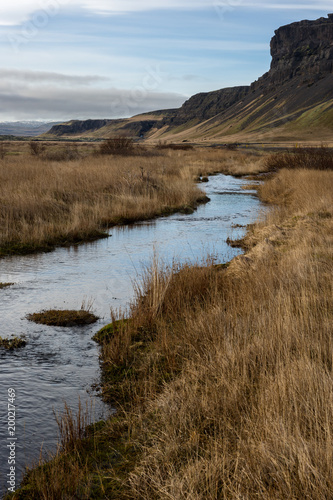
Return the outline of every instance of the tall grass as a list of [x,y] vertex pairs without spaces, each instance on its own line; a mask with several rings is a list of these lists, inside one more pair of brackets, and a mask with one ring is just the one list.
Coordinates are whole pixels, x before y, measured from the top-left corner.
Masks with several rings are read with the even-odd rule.
[[[140,382],[130,396],[144,402],[135,428],[144,453],[129,482],[133,498],[211,499],[222,498],[297,498],[330,499],[333,489],[332,457],[333,409],[332,273],[333,269],[332,176],[331,172],[298,171],[284,172],[261,188],[261,197],[271,200],[273,191],[280,206],[268,216],[266,223],[259,226],[250,237],[256,244],[248,256],[235,259],[226,272],[216,271],[211,267],[182,269],[180,273],[161,271],[158,279],[154,270],[133,312],[133,318],[140,318],[140,324],[149,319],[145,326],[154,332]],[[284,190],[289,195],[280,197]]]
[[75,414],[66,402],[62,413],[54,413],[59,429],[59,444],[57,452],[45,456],[42,449],[39,461],[35,468],[28,468],[20,492],[9,496],[9,498],[32,498],[42,500],[53,500],[78,498],[87,500],[91,498],[91,480],[87,480],[89,469],[89,461],[82,452],[83,443],[92,448],[88,451],[93,455],[94,443],[88,440],[89,428],[93,420],[93,404],[87,402],[84,407],[79,399],[78,409]]
[[0,253],[22,252],[51,247],[56,244],[69,243],[86,240],[100,236],[107,227],[116,224],[150,218],[165,213],[195,205],[203,197],[203,193],[195,186],[194,181],[200,171],[219,171],[229,168],[227,162],[236,163],[237,159],[230,160],[226,153],[204,155],[200,152],[168,151],[163,155],[155,156],[132,156],[120,157],[116,155],[107,156],[83,155],[83,146],[79,149],[72,146],[54,146],[51,143],[41,155],[32,156],[21,151],[16,156],[6,156],[0,163]]
[[333,170],[333,149],[323,145],[320,147],[306,147],[294,148],[287,153],[277,153],[269,156],[265,162],[268,170],[273,171],[277,171],[283,168],[295,169],[300,168],[316,170]]
[[[160,268],[156,263],[145,275],[137,293],[129,321],[120,322],[102,348],[104,397],[118,402],[118,417],[110,421],[101,440],[95,444],[100,450],[116,444],[115,428],[123,426],[122,440],[126,444],[118,461],[99,461],[99,476],[106,495],[99,489],[99,498],[166,499],[214,500],[219,499],[326,499],[332,497],[333,485],[333,338],[332,276],[333,266],[333,177],[330,171],[284,170],[260,187],[260,195],[264,201],[274,201],[275,205],[264,222],[257,224],[248,234],[248,253],[233,260],[227,269],[208,261],[205,265]],[[86,468],[83,484],[94,478],[94,467]],[[125,450],[134,443],[135,453],[131,460]],[[69,475],[64,472],[64,485]]]

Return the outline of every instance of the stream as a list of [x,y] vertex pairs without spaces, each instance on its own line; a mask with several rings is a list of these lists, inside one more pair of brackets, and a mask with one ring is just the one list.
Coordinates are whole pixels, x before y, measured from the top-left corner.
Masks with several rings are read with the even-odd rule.
[[[227,262],[242,251],[229,247],[226,243],[227,237],[238,238],[244,235],[245,229],[232,226],[248,224],[257,220],[261,205],[254,191],[242,190],[245,180],[219,174],[210,178],[209,183],[201,185],[211,200],[208,204],[202,205],[191,215],[178,214],[128,226],[111,228],[109,238],[71,248],[59,248],[50,253],[22,256],[7,257],[0,260],[0,282],[13,282],[13,286],[0,290],[0,311],[1,325],[0,336],[4,337],[26,335],[27,346],[12,352],[0,349],[0,495],[6,492],[9,469],[8,459],[10,454],[7,419],[8,411],[8,389],[14,388],[16,412],[15,446],[16,488],[20,482],[25,466],[37,462],[42,448],[44,454],[56,449],[58,433],[54,412],[62,412],[66,401],[75,413],[80,399],[83,406],[87,400],[92,403],[95,421],[107,417],[109,411],[91,387],[99,381],[99,348],[91,338],[101,327],[110,322],[110,308],[126,310],[134,295],[132,281],[137,280],[145,266],[149,266],[155,252],[161,262],[200,262],[211,254],[220,262]],[[96,324],[82,327],[62,328],[34,324],[26,319],[27,314],[49,309],[80,309],[83,301],[93,303],[93,311],[100,319]]]

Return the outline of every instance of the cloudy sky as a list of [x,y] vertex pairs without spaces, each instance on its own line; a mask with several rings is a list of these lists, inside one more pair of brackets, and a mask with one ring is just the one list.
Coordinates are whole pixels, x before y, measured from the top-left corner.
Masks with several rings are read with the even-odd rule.
[[0,82],[0,121],[33,120],[57,120],[124,117],[151,110],[178,107],[192,94],[237,85],[247,85],[267,71],[270,64],[269,41],[279,26],[304,19],[316,19],[333,11],[331,0],[224,0],[16,0],[2,1],[0,6],[0,41],[1,45]]

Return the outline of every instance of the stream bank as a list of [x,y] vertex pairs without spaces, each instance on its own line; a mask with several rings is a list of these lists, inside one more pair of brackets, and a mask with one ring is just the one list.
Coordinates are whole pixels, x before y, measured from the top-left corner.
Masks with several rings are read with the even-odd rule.
[[[176,214],[156,220],[112,229],[110,238],[77,247],[60,248],[51,253],[1,259],[1,282],[16,283],[11,287],[1,290],[2,297],[1,310],[3,321],[3,334],[25,333],[29,344],[23,350],[0,356],[0,361],[4,386],[15,386],[18,396],[18,433],[21,437],[17,448],[18,470],[23,471],[24,466],[37,459],[42,445],[44,450],[54,450],[57,442],[57,427],[52,410],[63,411],[64,400],[71,403],[74,413],[77,409],[79,395],[83,404],[90,397],[92,381],[99,385],[98,347],[91,338],[98,330],[110,321],[110,308],[128,311],[133,299],[133,283],[151,263],[156,252],[161,260],[170,265],[174,260],[181,263],[200,261],[210,253],[220,262],[226,262],[240,253],[240,249],[232,249],[226,243],[227,236],[240,237],[244,232],[243,226],[256,220],[260,204],[254,192],[244,191],[245,180],[217,174],[205,187],[212,202],[201,206],[192,214]],[[50,308],[78,309],[83,300],[94,298],[94,311],[102,319],[93,327],[75,328],[67,330],[32,324],[26,320],[27,314]],[[96,407],[94,420],[100,419],[106,411],[99,398],[92,395]],[[1,460],[4,465],[3,475],[6,471],[6,462]]]

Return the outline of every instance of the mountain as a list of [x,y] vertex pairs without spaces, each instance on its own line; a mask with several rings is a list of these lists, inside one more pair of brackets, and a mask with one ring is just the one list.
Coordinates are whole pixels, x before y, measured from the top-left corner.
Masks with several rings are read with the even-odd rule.
[[62,137],[71,138],[105,138],[114,135],[122,135],[139,138],[143,138],[148,134],[154,133],[160,127],[163,120],[169,119],[177,110],[172,109],[170,110],[162,110],[141,114],[128,119],[115,119],[85,120],[74,120],[53,126],[44,136],[46,138]]
[[95,137],[107,136],[101,134],[107,131],[108,134],[125,132],[135,137],[144,137],[151,140],[163,139],[167,140],[220,141],[234,141],[247,140],[259,142],[266,140],[332,140],[333,124],[333,14],[329,14],[327,18],[321,18],[314,21],[305,20],[280,27],[276,32],[270,43],[272,61],[269,71],[250,85],[223,89],[195,95],[185,102],[179,109],[154,112],[125,120],[113,120],[92,132]]
[[48,131],[54,124],[59,122],[51,122],[27,121],[17,122],[0,122],[0,135],[10,135],[19,137],[21,136],[28,137],[32,137],[37,136]]

